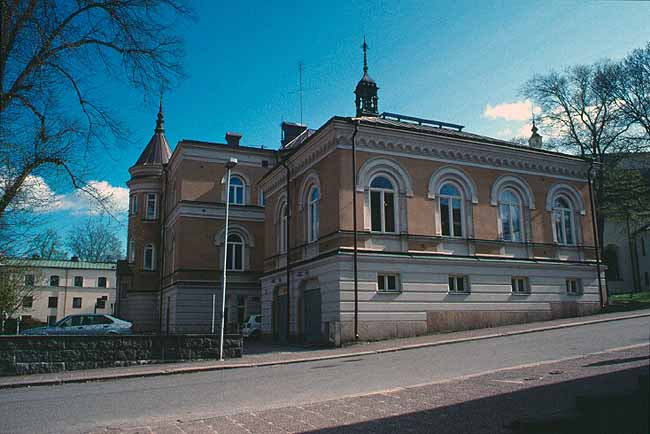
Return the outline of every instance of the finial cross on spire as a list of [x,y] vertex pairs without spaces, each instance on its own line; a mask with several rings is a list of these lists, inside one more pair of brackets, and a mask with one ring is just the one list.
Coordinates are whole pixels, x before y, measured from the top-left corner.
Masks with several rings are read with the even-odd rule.
[[364,40],[362,46],[364,57],[364,62],[363,69],[364,73],[367,73],[368,69],[367,62],[367,56],[368,44],[366,43],[366,39],[364,34]]
[[159,107],[159,111],[157,115],[157,118],[155,132],[164,132],[164,125],[163,104],[163,92],[161,88],[160,94]]

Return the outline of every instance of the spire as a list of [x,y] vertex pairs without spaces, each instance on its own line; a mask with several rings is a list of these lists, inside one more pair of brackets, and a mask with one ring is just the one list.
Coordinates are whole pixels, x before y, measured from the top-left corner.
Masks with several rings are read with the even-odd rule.
[[169,160],[171,156],[171,150],[164,133],[164,120],[162,100],[162,93],[161,93],[159,105],[159,110],[157,115],[156,126],[154,133],[149,142],[141,154],[136,163],[135,166],[144,165],[155,165],[166,164]]
[[531,132],[532,132],[531,136],[528,141],[530,147],[535,148],[541,148],[542,144],[542,137],[538,132],[538,128],[536,127],[535,118],[534,112],[533,111],[532,118],[532,125]]
[[356,107],[356,116],[378,116],[378,105],[377,107],[378,98],[377,94],[378,88],[374,80],[369,76],[368,72],[367,55],[368,45],[364,36],[363,43],[361,47],[363,51],[363,75],[361,79],[358,83],[355,90],[356,99],[355,103]]
[[164,123],[163,104],[163,100],[162,93],[161,91],[160,98],[159,107],[159,111],[157,115],[156,127],[154,131],[157,133],[164,133]]

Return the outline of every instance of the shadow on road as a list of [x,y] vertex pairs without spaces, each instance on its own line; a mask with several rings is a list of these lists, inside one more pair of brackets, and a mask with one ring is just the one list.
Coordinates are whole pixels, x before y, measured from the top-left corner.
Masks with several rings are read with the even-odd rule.
[[647,434],[649,413],[648,366],[644,366],[575,380],[513,391],[475,400],[471,400],[429,410],[376,419],[339,427],[306,431],[311,434],[394,433],[488,433],[535,434],[539,433],[570,434],[582,433],[597,434]]

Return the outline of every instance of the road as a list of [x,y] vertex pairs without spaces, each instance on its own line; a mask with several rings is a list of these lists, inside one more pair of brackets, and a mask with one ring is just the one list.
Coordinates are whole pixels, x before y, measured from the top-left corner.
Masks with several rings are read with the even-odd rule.
[[310,403],[422,384],[488,372],[508,367],[579,356],[611,349],[650,342],[650,320],[646,317],[450,345],[354,358],[259,368],[218,371],[97,383],[75,384],[7,390],[0,392],[0,433],[77,433],[90,431],[97,426],[145,425],[180,419],[187,420]]

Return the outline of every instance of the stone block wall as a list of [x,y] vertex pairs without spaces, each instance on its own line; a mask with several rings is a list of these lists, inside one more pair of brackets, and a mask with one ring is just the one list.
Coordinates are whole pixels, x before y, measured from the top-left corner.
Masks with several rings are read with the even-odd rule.
[[[0,375],[16,375],[58,372],[72,370],[127,366],[165,362],[219,359],[219,336],[210,334],[204,335],[138,335],[116,336],[107,335],[97,336],[0,336]],[[225,335],[224,340],[224,358],[237,358],[242,356],[242,339],[240,335]]]

